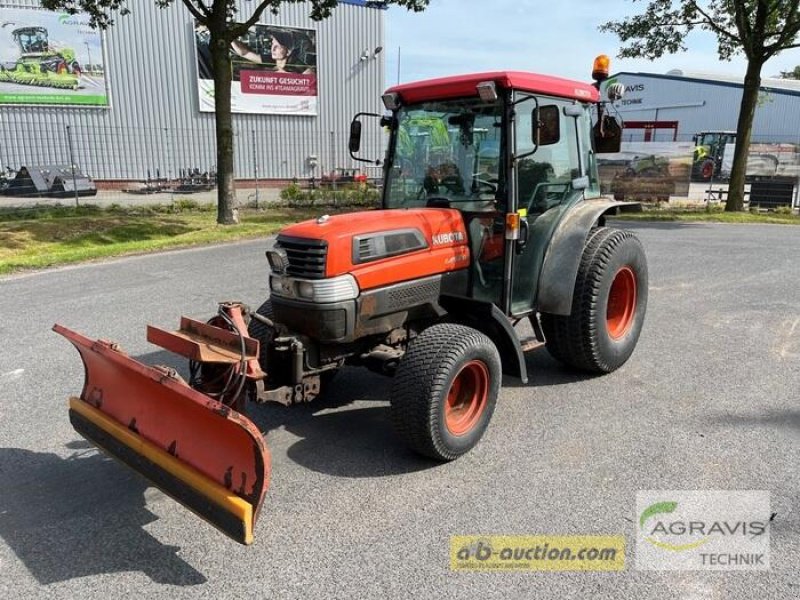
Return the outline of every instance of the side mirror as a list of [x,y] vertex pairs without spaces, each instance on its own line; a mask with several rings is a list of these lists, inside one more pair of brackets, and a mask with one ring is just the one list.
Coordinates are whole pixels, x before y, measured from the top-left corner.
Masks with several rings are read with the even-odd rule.
[[537,146],[544,146],[557,143],[560,139],[560,113],[558,107],[553,105],[534,108],[532,115],[532,125],[533,129],[532,134]]
[[616,119],[607,115],[603,115],[593,127],[594,148],[597,153],[616,153],[620,151],[622,134],[622,129]]
[[351,124],[348,145],[349,152],[352,159],[358,161],[378,165],[382,164],[380,160],[371,160],[355,156],[360,150],[362,134],[362,124],[359,119],[363,116],[378,119],[382,119],[380,114],[362,112],[355,115]]
[[351,123],[350,130],[349,143],[348,147],[351,154],[359,152],[360,148],[361,141],[362,125],[360,121],[354,119]]

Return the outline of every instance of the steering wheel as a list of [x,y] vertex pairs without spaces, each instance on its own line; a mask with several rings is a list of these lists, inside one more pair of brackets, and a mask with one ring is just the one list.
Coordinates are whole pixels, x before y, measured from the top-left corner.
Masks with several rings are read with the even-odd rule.
[[449,198],[444,196],[429,196],[426,201],[426,207],[431,208],[449,208],[451,207]]
[[444,187],[447,191],[456,194],[464,194],[464,186],[462,181],[460,177],[456,175],[450,175],[443,178],[439,181],[439,185]]
[[499,181],[496,179],[488,180],[479,178],[478,174],[476,174],[473,179],[473,193],[479,194],[482,193],[490,193],[495,194],[498,189],[498,185]]

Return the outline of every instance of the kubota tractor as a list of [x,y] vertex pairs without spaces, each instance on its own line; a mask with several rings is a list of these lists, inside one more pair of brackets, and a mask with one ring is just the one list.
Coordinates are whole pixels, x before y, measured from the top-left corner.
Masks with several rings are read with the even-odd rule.
[[[58,324],[54,328],[76,346],[87,370],[82,395],[70,399],[70,419],[76,431],[149,478],[153,483],[236,540],[249,544],[269,480],[270,458],[262,435],[244,413],[246,403],[277,402],[287,405],[315,400],[338,369],[352,364],[394,377],[390,413],[397,435],[419,453],[447,462],[473,449],[490,423],[504,373],[527,382],[525,352],[543,345],[564,364],[593,373],[613,372],[630,358],[642,328],[648,295],[646,259],[640,242],[631,233],[606,226],[605,218],[625,205],[600,196],[595,156],[597,143],[612,152],[620,129],[604,110],[596,86],[523,72],[490,72],[394,86],[382,97],[388,113],[377,117],[391,134],[384,164],[383,209],[318,218],[284,228],[267,254],[269,298],[254,311],[239,303],[224,303],[209,322],[183,318],[176,333],[148,327],[148,340],[189,358],[188,381],[171,369],[140,364],[111,342],[91,340]],[[441,122],[440,136],[414,135],[407,128],[424,120]],[[357,116],[351,128],[350,151],[358,159],[364,114]],[[514,327],[525,320],[532,325],[533,337],[522,341]],[[595,67],[596,80],[607,74],[607,59]],[[593,110],[599,113],[599,122],[592,127]],[[408,134],[414,143],[397,143]]]

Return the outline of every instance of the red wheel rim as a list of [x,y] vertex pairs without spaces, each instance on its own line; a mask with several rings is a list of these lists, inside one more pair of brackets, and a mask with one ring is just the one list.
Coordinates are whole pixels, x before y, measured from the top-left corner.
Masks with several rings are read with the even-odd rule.
[[619,339],[625,336],[631,327],[635,311],[637,295],[637,287],[635,274],[630,267],[624,265],[616,274],[610,287],[607,309],[607,328],[609,335],[612,339]]
[[445,424],[450,433],[454,435],[461,435],[467,433],[478,423],[487,403],[489,384],[489,374],[488,369],[482,361],[474,360],[464,365],[455,377],[448,392],[445,408]]

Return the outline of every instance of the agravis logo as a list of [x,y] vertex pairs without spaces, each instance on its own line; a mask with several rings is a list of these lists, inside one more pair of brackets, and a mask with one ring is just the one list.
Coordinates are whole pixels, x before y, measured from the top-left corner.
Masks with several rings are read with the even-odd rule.
[[680,491],[676,492],[640,492],[638,496],[638,526],[637,565],[642,568],[665,569],[740,568],[768,568],[768,554],[769,496],[767,492]]
[[69,26],[90,27],[89,21],[82,21],[78,20],[76,16],[67,13],[63,13],[59,15],[58,20],[61,25]]

